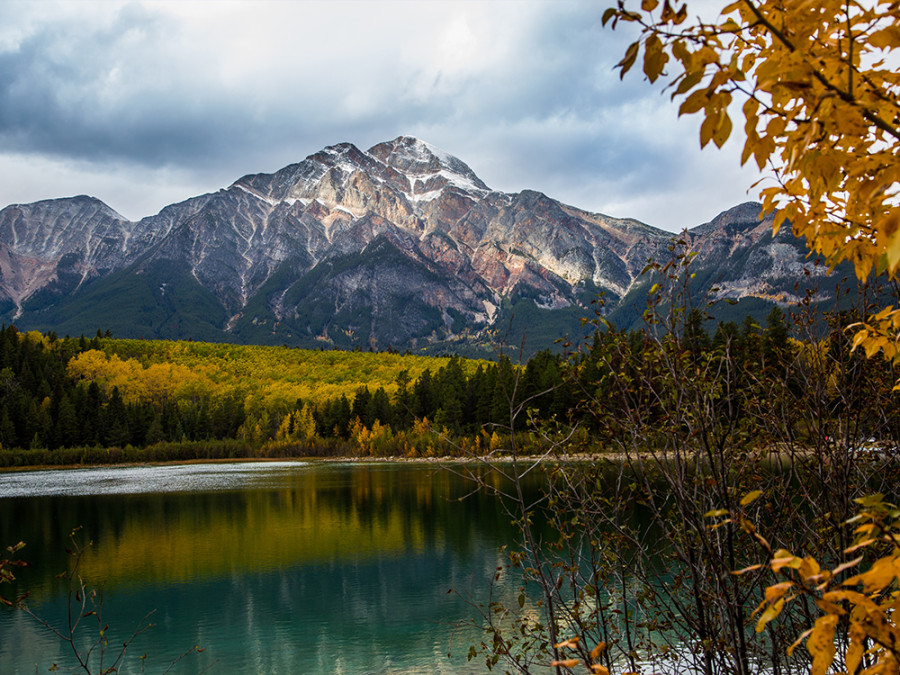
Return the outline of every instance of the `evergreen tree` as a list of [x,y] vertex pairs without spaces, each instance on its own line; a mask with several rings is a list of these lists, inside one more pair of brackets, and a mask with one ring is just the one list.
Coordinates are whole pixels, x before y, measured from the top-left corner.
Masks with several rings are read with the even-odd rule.
[[367,412],[367,416],[373,423],[377,420],[383,425],[391,425],[393,422],[393,410],[388,396],[383,387],[379,387],[372,396],[370,400]]
[[12,448],[19,445],[19,441],[15,427],[11,420],[5,405],[0,411],[0,442],[3,448]]
[[413,397],[408,388],[410,381],[409,371],[404,369],[397,375],[396,382],[398,387],[395,397],[395,403],[393,407],[393,417],[395,428],[402,429],[407,429],[411,426],[413,419]]
[[785,366],[784,360],[789,352],[789,332],[784,313],[778,306],[774,306],[766,318],[766,326],[763,333],[763,356],[767,366]]
[[100,443],[104,421],[102,411],[102,401],[101,392],[98,384],[92,381],[85,390],[83,385],[78,388],[85,393],[81,399],[82,403],[79,415],[81,426],[81,436],[83,444],[92,445]]
[[728,322],[719,322],[711,343],[711,348],[720,354],[725,354],[727,350],[732,350],[737,342],[740,330],[734,322],[730,321]]
[[127,410],[117,387],[114,387],[105,408],[105,417],[103,445],[107,447],[123,447],[131,441],[131,435],[128,426],[128,415]]
[[702,353],[709,351],[711,344],[710,339],[704,327],[704,314],[697,308],[692,308],[688,313],[686,318],[683,336],[684,347],[689,351],[694,359],[698,359]]
[[426,417],[433,419],[435,410],[435,405],[433,388],[432,383],[432,375],[430,369],[426,369],[416,382],[413,388],[413,414],[418,419],[422,419]]
[[56,443],[62,447],[74,447],[80,444],[81,440],[78,420],[75,407],[68,395],[62,392],[59,400],[56,413],[55,438]]
[[505,356],[500,357],[497,367],[497,377],[494,384],[491,403],[491,422],[508,427],[510,423],[510,411],[515,407],[517,398],[516,383],[516,378],[511,361]]
[[358,388],[355,393],[351,410],[351,418],[358,418],[365,427],[371,427],[373,420],[371,416],[372,410],[371,408],[372,396],[367,386],[364,385]]

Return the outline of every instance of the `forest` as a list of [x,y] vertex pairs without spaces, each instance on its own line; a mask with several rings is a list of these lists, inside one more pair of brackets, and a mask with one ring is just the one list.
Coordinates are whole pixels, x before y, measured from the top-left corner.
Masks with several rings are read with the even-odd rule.
[[[531,452],[542,452],[551,439],[534,431],[539,425],[564,425],[569,431],[565,453],[601,453],[610,446],[603,440],[617,419],[614,387],[639,376],[651,378],[641,408],[648,421],[658,415],[651,370],[669,348],[653,336],[653,326],[625,332],[603,322],[588,343],[568,353],[540,352],[523,364],[502,353],[492,362],[450,357],[424,357],[388,353],[321,351],[180,341],[123,340],[100,334],[90,339],[20,332],[13,325],[0,328],[0,465],[9,466],[241,457],[328,456],[432,456],[504,452],[511,436],[529,418]],[[828,328],[802,338],[798,319],[775,307],[760,326],[749,317],[740,325],[728,321],[707,332],[704,312],[694,307],[684,315],[677,346],[694,362],[756,374],[742,381],[746,391],[723,392],[722,404],[736,401],[764,382],[799,388],[807,370],[820,361],[833,364],[825,375],[836,394],[849,362],[867,371],[866,394],[877,406],[859,403],[853,427],[840,429],[848,438],[899,437],[894,399],[888,395],[895,379],[890,362],[866,361],[854,353],[844,329],[854,318],[847,312],[832,314]],[[810,433],[798,423],[791,432],[800,443]],[[737,424],[748,411],[746,402],[733,410]]]

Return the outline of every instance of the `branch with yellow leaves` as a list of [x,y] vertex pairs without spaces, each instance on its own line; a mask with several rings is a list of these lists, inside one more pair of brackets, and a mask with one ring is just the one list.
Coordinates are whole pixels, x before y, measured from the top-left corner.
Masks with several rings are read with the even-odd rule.
[[[900,665],[900,630],[897,626],[895,612],[900,606],[900,509],[884,501],[881,494],[856,500],[861,511],[848,522],[855,525],[855,541],[845,552],[850,559],[831,569],[823,568],[812,556],[802,557],[783,549],[768,551],[770,559],[767,565],[755,565],[733,573],[739,575],[766,567],[783,580],[767,587],[764,598],[754,612],[758,617],[756,631],[761,632],[792,602],[802,597],[811,598],[821,612],[812,626],[802,633],[787,650],[789,657],[799,645],[804,644],[812,659],[811,675],[824,675],[829,672],[869,675],[897,672]],[[768,543],[756,534],[751,523],[738,516],[742,527],[768,549]],[[838,627],[845,628],[847,640],[836,640]]]
[[[809,248],[825,257],[832,268],[843,261],[851,262],[860,281],[879,274],[894,280],[900,272],[900,70],[896,66],[900,40],[900,3],[893,0],[792,2],[780,0],[737,0],[724,5],[716,21],[688,20],[687,4],[642,0],[638,9],[621,0],[603,14],[603,23],[614,28],[620,23],[637,26],[641,33],[616,66],[623,76],[642,59],[644,76],[651,82],[666,78],[674,100],[681,99],[678,114],[702,114],[699,137],[702,148],[711,141],[720,149],[732,135],[735,95],[746,99],[741,109],[744,137],[741,164],[753,158],[760,170],[770,170],[776,181],[759,192],[765,212],[775,212],[774,229],[788,223],[797,237],[805,237]],[[856,345],[895,361],[900,355],[885,345],[898,343],[897,316],[893,314],[858,327]]]

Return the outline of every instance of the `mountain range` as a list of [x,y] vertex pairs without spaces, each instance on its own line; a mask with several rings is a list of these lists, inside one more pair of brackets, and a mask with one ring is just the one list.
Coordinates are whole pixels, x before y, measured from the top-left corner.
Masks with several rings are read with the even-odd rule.
[[[512,194],[492,190],[461,160],[415,138],[406,136],[362,150],[349,143],[330,146],[274,173],[246,175],[224,189],[165,207],[157,214],[132,223],[95,197],[81,196],[10,205],[0,211],[0,322],[75,335],[109,329],[119,337],[181,338],[299,346],[471,352],[505,340],[518,346],[524,332],[529,350],[548,346],[565,333],[578,337],[581,317],[592,315],[592,301],[603,292],[605,313],[626,328],[640,317],[649,280],[642,272],[649,260],[666,261],[674,235],[634,220],[591,213],[530,190]],[[796,302],[804,291],[795,287],[823,274],[787,226],[773,236],[771,217],[760,219],[760,205],[747,202],[679,235],[693,253],[694,291],[732,300],[726,319]]]

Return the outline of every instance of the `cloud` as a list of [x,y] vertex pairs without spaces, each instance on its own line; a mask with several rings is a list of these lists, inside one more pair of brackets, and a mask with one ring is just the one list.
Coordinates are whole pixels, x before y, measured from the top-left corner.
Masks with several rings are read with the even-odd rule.
[[[364,148],[402,134],[415,134],[464,159],[492,187],[510,191],[532,188],[590,210],[636,209],[612,214],[637,217],[677,230],[672,203],[681,200],[688,225],[710,218],[709,203],[733,199],[745,180],[743,172],[721,168],[738,164],[733,152],[699,155],[695,131],[677,120],[667,98],[635,76],[621,82],[613,69],[630,36],[600,28],[600,4],[565,0],[516,2],[262,2],[6,2],[0,9],[0,164],[21,177],[0,188],[0,204],[29,199],[19,195],[53,192],[52,175],[61,195],[81,177],[88,183],[112,192],[95,194],[133,219],[154,212],[170,201],[226,185],[244,173],[275,170],[331,144],[348,140]],[[44,186],[36,185],[35,166],[43,166]]]

